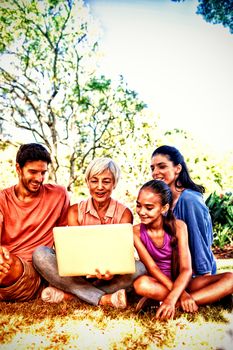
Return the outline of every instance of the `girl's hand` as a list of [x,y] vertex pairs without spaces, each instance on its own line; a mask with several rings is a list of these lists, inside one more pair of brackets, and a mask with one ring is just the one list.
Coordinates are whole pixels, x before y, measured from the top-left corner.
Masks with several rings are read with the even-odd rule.
[[166,299],[165,299],[160,306],[156,313],[156,319],[166,320],[167,319],[173,319],[173,318],[175,314],[175,304],[171,302],[166,301]]
[[193,298],[186,292],[184,293],[183,293],[180,299],[181,306],[184,311],[192,313],[197,311],[198,310],[198,306]]

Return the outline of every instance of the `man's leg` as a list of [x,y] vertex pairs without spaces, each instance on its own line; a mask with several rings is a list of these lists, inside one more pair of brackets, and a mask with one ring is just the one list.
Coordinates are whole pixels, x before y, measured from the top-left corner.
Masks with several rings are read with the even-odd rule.
[[3,279],[4,287],[1,283],[0,294],[0,301],[28,301],[36,298],[40,292],[42,287],[41,282],[41,278],[32,265],[32,263],[26,262],[20,258],[16,257],[11,261],[13,262],[12,267],[14,267],[11,274]]

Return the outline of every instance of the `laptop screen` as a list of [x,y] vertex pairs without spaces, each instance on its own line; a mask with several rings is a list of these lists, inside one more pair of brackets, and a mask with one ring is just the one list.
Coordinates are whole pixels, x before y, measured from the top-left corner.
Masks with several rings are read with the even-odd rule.
[[132,224],[110,224],[106,225],[69,226],[63,227],[55,227],[53,230],[59,275],[62,276],[77,276],[92,275],[96,274],[96,268],[100,271],[101,274],[105,274],[107,271],[112,274],[129,274],[135,272],[134,247],[133,240],[133,228]]

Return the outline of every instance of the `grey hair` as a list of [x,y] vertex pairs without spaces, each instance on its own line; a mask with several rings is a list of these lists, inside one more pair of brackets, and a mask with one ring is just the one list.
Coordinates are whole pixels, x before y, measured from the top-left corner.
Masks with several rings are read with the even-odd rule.
[[97,158],[92,160],[87,167],[85,174],[85,180],[87,183],[89,179],[93,176],[100,174],[106,170],[108,169],[112,174],[113,175],[114,183],[114,187],[116,187],[120,177],[120,169],[116,163],[110,158],[104,157],[100,157],[102,158]]

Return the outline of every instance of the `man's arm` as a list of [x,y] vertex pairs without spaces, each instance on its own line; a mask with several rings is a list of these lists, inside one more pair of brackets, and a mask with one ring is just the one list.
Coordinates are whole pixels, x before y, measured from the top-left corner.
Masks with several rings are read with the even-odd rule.
[[67,226],[68,222],[68,211],[70,204],[69,194],[64,187],[64,201],[61,213],[61,215],[58,221],[57,225],[60,226]]
[[78,218],[78,206],[77,204],[73,204],[73,205],[69,207],[68,214],[68,226],[77,226],[79,225]]

